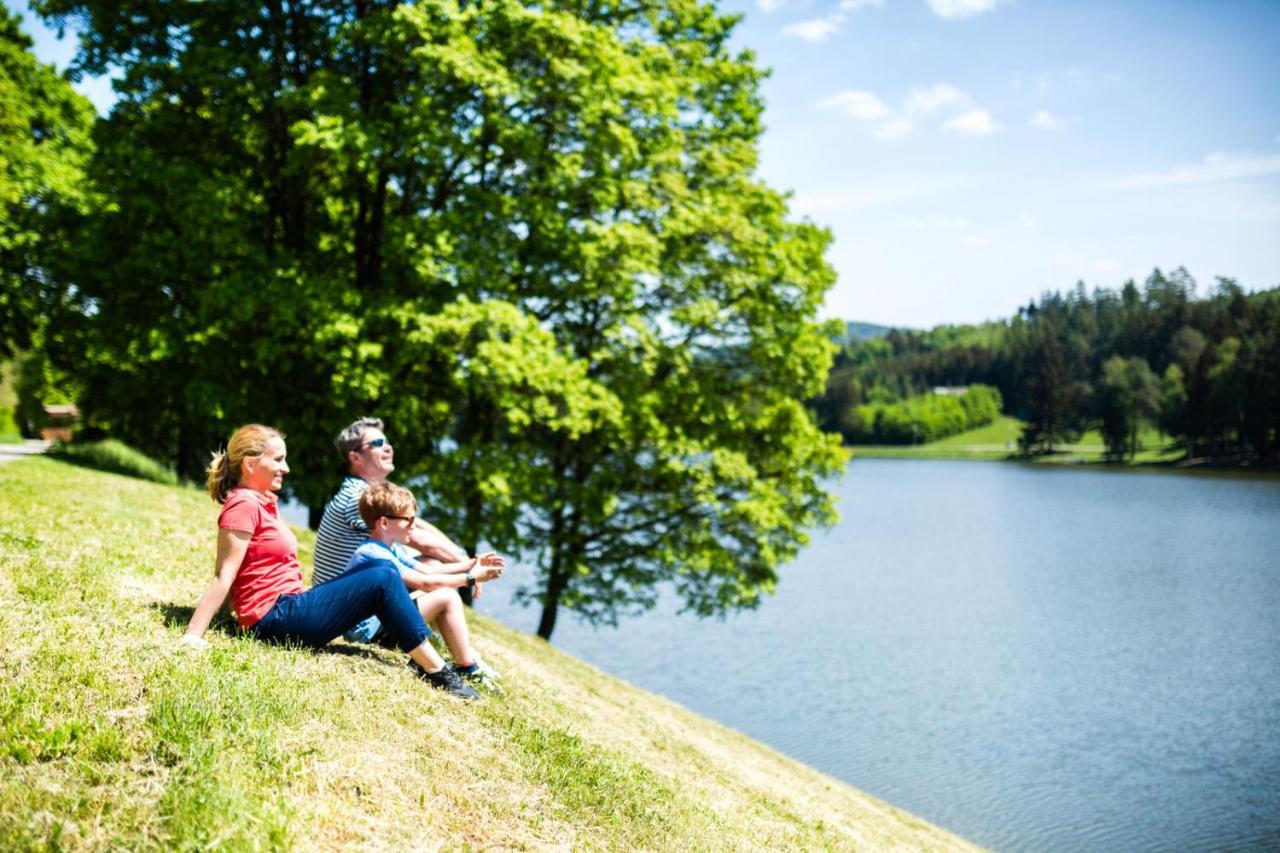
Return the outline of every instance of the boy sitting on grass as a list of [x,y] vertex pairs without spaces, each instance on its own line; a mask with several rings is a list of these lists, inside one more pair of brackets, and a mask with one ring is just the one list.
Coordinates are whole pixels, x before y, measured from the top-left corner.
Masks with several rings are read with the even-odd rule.
[[[398,571],[408,586],[417,586],[414,581],[420,573],[418,564],[397,552],[393,546],[407,543],[417,512],[417,501],[408,489],[384,481],[370,486],[361,496],[358,503],[358,513],[368,529],[370,539],[357,549],[347,564],[344,574],[373,565],[382,564]],[[410,666],[421,677],[434,684],[438,681],[456,682],[460,676],[479,684],[485,684],[486,680],[477,663],[458,659],[458,649],[452,649],[456,660],[448,665],[428,643],[425,650],[434,657],[432,671],[426,671],[411,659]],[[467,686],[467,692],[475,696],[474,690]]]

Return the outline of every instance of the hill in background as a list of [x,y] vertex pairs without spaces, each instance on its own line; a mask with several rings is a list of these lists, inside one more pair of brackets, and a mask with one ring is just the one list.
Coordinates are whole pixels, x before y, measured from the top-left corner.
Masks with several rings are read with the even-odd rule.
[[847,321],[845,325],[845,334],[841,343],[849,344],[868,339],[883,337],[887,335],[893,327],[879,325],[871,323],[856,321]]

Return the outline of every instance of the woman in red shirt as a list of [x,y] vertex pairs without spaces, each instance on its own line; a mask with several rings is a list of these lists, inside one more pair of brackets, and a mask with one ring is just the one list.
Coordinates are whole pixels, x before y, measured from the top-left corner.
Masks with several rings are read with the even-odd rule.
[[224,506],[220,515],[215,577],[197,605],[181,642],[203,648],[203,633],[230,593],[237,622],[248,633],[267,642],[292,642],[319,648],[373,614],[378,616],[397,643],[412,658],[411,668],[428,682],[455,695],[474,699],[478,694],[453,671],[426,640],[431,635],[396,570],[383,565],[349,572],[338,579],[306,591],[303,586],[295,536],[279,515],[276,495],[288,470],[284,436],[272,428],[254,424],[237,429],[223,453],[214,454],[206,480],[211,497]]

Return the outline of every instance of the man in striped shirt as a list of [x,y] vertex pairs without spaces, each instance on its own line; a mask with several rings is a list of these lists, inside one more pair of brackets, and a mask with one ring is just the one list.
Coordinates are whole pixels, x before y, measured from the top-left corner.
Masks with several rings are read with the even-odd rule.
[[[478,595],[480,583],[501,577],[506,561],[494,553],[472,558],[435,527],[417,517],[408,537],[409,545],[421,554],[418,571],[405,569],[402,573],[425,621],[436,624],[454,656],[455,667],[464,675],[477,669],[474,653],[471,649],[459,590],[466,589]],[[342,575],[356,551],[370,536],[358,510],[359,499],[371,484],[385,481],[394,468],[394,450],[382,430],[382,420],[374,418],[360,418],[338,434],[334,444],[347,463],[349,473],[323,513],[316,537],[313,584],[321,584]],[[382,627],[373,616],[343,636],[351,641],[369,642]]]

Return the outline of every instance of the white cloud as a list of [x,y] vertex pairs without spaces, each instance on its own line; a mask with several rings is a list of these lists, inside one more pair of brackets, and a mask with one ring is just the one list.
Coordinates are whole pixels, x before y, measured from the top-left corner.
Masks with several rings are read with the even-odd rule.
[[770,13],[776,10],[780,6],[781,0],[757,0],[757,6],[763,13]]
[[1113,272],[1119,270],[1122,266],[1117,262],[1110,259],[1100,259],[1094,263],[1094,269],[1099,272]]
[[948,83],[937,83],[930,87],[912,87],[904,108],[905,112],[909,115],[927,115],[945,107],[956,106],[961,106],[969,103],[969,97],[962,91]]
[[901,138],[911,133],[914,127],[911,121],[904,119],[895,119],[879,126],[875,132],[875,136],[880,139],[889,140]]
[[1053,131],[1060,130],[1065,126],[1063,120],[1050,112],[1042,109],[1037,111],[1030,117],[1029,122],[1030,126],[1037,129]]
[[884,0],[841,0],[839,5],[842,10],[851,11],[855,11],[861,8],[880,7],[884,7]]
[[969,17],[994,10],[1001,0],[928,0],[928,4],[934,13],[945,19],[955,19]]
[[912,87],[902,110],[908,116],[925,116],[937,113],[949,114],[953,116],[942,125],[944,129],[967,135],[978,136],[988,135],[1002,129],[992,118],[988,111],[977,106],[968,94],[949,83],[940,82],[928,87]]
[[986,246],[988,241],[985,236],[977,234],[968,234],[963,237],[962,242],[965,246],[972,248],[980,248]]
[[1174,167],[1165,171],[1132,175],[1099,182],[1094,188],[1102,190],[1121,190],[1144,189],[1207,183],[1268,176],[1280,173],[1280,155],[1261,156],[1233,154],[1218,152],[1206,157],[1202,163]]
[[945,129],[965,135],[974,136],[985,136],[999,131],[1002,127],[994,121],[989,112],[983,109],[973,109],[955,117],[943,125]]
[[839,30],[844,20],[843,15],[837,14],[831,16],[803,21],[785,26],[782,31],[784,35],[796,37],[811,42],[822,42]]
[[845,114],[853,118],[864,121],[875,121],[885,118],[890,115],[891,111],[874,93],[863,90],[846,90],[824,99],[817,105],[822,109],[838,109]]
[[1019,213],[1018,221],[1020,225],[1025,228],[1034,228],[1038,226],[1038,220],[1031,214],[1025,211]]
[[988,111],[977,106],[967,93],[948,83],[939,82],[929,86],[917,86],[910,89],[900,108],[896,111],[872,92],[864,90],[848,90],[831,95],[818,103],[819,109],[837,109],[858,120],[880,122],[873,135],[883,140],[899,139],[912,133],[922,118],[936,115],[939,120],[950,117],[942,126],[951,131],[974,136],[987,135],[1004,129],[992,119]]

